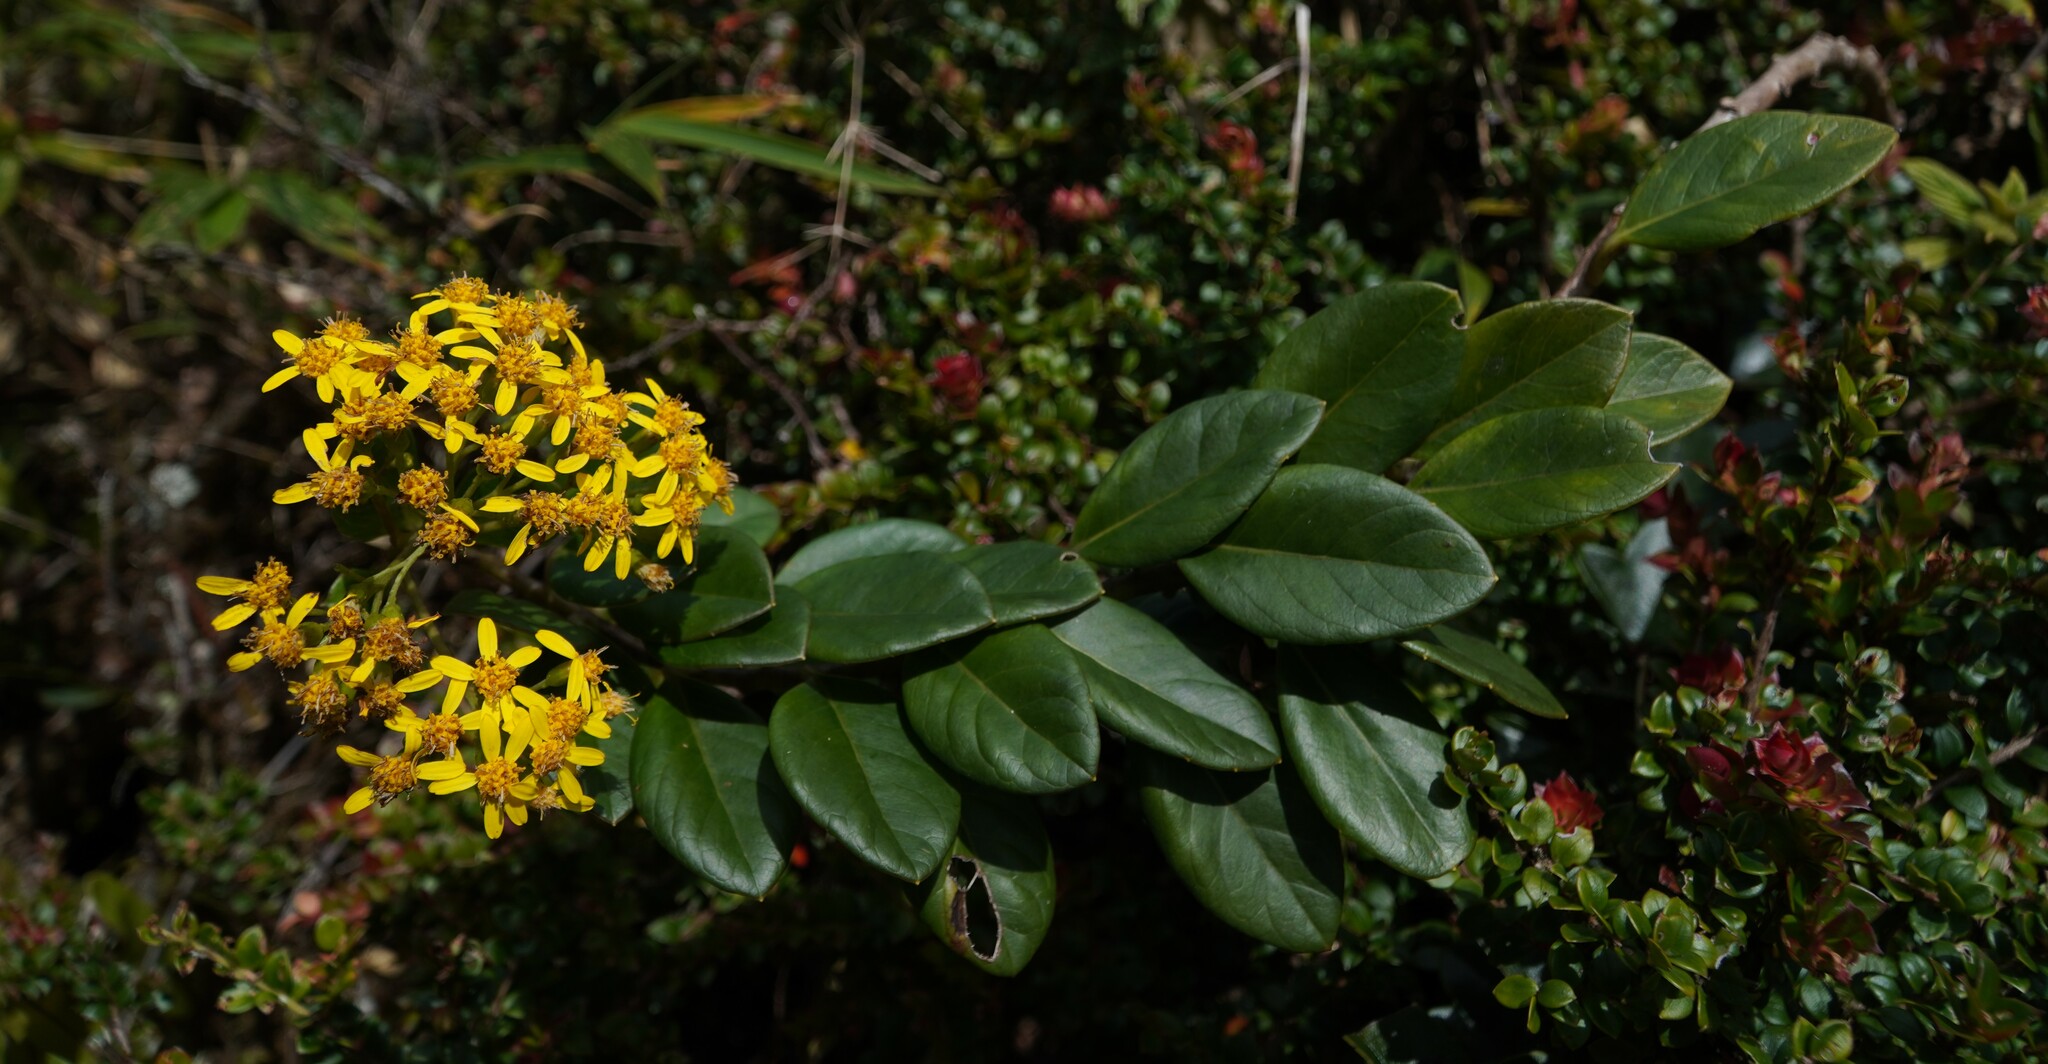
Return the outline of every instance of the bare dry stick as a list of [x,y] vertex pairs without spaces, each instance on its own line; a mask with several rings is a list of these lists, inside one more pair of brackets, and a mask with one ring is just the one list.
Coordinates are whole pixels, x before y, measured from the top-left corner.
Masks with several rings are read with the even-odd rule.
[[1297,2],[1294,9],[1296,37],[1299,59],[1296,104],[1290,139],[1290,155],[1288,173],[1288,195],[1284,215],[1285,222],[1290,225],[1295,217],[1305,150],[1306,120],[1311,76],[1309,11],[1306,3]]
[[1897,126],[1899,118],[1891,101],[1888,81],[1878,52],[1870,46],[1857,47],[1845,38],[1822,32],[1815,34],[1795,50],[1777,56],[1762,75],[1736,95],[1722,99],[1719,109],[1699,128],[1703,131],[1735,119],[1770,109],[1799,82],[1814,77],[1828,69],[1850,70],[1864,81],[1875,103],[1884,109],[1888,121]]

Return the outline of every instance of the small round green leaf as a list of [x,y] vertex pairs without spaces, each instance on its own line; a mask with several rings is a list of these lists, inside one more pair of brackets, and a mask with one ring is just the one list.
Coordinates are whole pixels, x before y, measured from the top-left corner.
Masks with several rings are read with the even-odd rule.
[[1146,431],[1123,453],[1080,512],[1074,529],[1074,549],[1101,565],[1138,566],[1173,560],[1199,548],[1224,529],[1256,498],[1282,462],[1304,443],[1315,428],[1323,406],[1321,400],[1291,392],[1255,390],[1204,398],[1181,408]]
[[1312,395],[1328,403],[1320,423],[1298,454],[1301,462],[1346,465],[1378,474],[1405,455],[1435,427],[1451,395],[1464,352],[1464,333],[1458,326],[1459,296],[1449,289],[1430,283],[1403,281],[1379,286],[1337,300],[1295,329],[1269,355],[1254,385]]
[[804,578],[796,588],[812,604],[808,654],[814,660],[836,663],[864,662],[900,655],[993,625],[993,607],[978,581],[965,568],[936,553],[920,552],[861,557],[842,562]]
[[1021,540],[968,548],[948,556],[974,575],[989,597],[998,625],[1011,625],[1065,613],[1086,605],[1101,596],[1101,586],[1094,572],[1078,555],[1047,543]]
[[1886,157],[1899,134],[1888,125],[1860,118],[1789,111],[1768,111],[1735,119],[1689,137],[1658,159],[1631,195],[1611,242],[1615,246],[1630,243],[1678,252],[1710,250],[1740,241],[1764,226],[1806,213],[1850,186]]
[[677,575],[675,588],[617,608],[614,615],[627,627],[656,644],[683,643],[727,631],[768,612],[774,605],[774,587],[767,559],[757,544],[735,529],[700,529],[690,570]]
[[1281,471],[1264,494],[1215,549],[1181,562],[1183,571],[1206,600],[1228,619],[1261,636],[1302,644],[1361,642],[1428,626],[1468,609],[1490,589],[1496,579],[1482,548],[1467,532],[1426,499],[1380,476],[1337,466],[1297,466]]
[[1423,458],[1472,427],[1508,413],[1559,406],[1604,406],[1617,383],[1628,353],[1632,317],[1626,310],[1583,298],[1526,302],[1480,320],[1467,331],[1462,365],[1443,423],[1434,429],[1417,453]]
[[1138,609],[1108,598],[1051,628],[1054,635],[1073,650],[1088,686],[1091,702],[1100,719],[1134,741],[1209,768],[1235,770],[1264,768],[1279,761],[1280,743],[1266,712],[1248,692],[1215,672],[1183,644],[1173,632]]
[[874,867],[911,882],[922,881],[937,868],[953,840],[961,809],[959,793],[929,761],[905,729],[901,707],[879,688],[851,681],[821,679],[792,688],[778,701],[770,717],[769,741],[776,768],[800,806],[818,823]]
[[1329,948],[1335,940],[1344,887],[1343,863],[1339,835],[1317,812],[1311,800],[1284,764],[1261,772],[1219,773],[1134,747],[1133,768],[1147,817],[1170,864],[1206,907],[1231,926],[1262,941],[1296,952],[1316,952]]
[[1403,872],[1428,879],[1454,867],[1470,851],[1475,834],[1461,800],[1444,781],[1446,739],[1440,730],[1423,722],[1429,718],[1415,698],[1396,681],[1373,671],[1371,662],[1348,652],[1283,648],[1279,678],[1281,721],[1293,762],[1323,813],[1366,852]]
[[963,775],[990,786],[1021,793],[1051,793],[1081,786],[1094,778],[1101,737],[1089,704],[1089,690],[1073,654],[1042,625],[1026,625],[944,647],[912,666],[917,670],[904,682],[904,697],[911,726],[932,751]]
[[1733,382],[1699,354],[1674,339],[1636,331],[1631,337],[1627,362],[1605,409],[1636,421],[1650,430],[1653,445],[1683,437],[1716,415],[1722,409]]
[[1405,649],[1492,691],[1510,703],[1542,717],[1564,719],[1568,713],[1547,687],[1523,666],[1490,642],[1447,627],[1430,629],[1429,639],[1408,640],[1402,644]]
[[793,585],[829,567],[855,559],[895,554],[930,552],[951,553],[967,546],[966,542],[944,527],[927,522],[896,518],[882,519],[830,532],[804,545],[787,560],[777,578],[777,582]]
[[1029,962],[1049,931],[1055,905],[1056,885],[1052,851],[1039,816],[1028,800],[976,789],[963,796],[958,835],[940,871],[923,890],[918,906],[922,920],[943,942],[981,969],[995,975],[1016,975]]
[[1589,407],[1559,407],[1511,414],[1482,423],[1450,441],[1415,473],[1408,485],[1479,537],[1497,539],[1532,534],[1590,519],[1636,503],[1667,482],[1680,466],[1657,461],[1651,454],[1648,429],[1622,415]]
[[632,747],[632,787],[635,804],[658,840],[688,867],[722,889],[755,897],[765,894],[783,870],[800,821],[798,813],[770,761],[768,729],[751,710],[718,689],[678,680],[645,703]]
[[774,590],[776,603],[769,612],[736,627],[708,638],[687,643],[661,646],[660,657],[666,664],[685,669],[754,668],[795,663],[804,660],[810,623],[809,602],[794,588],[778,585]]

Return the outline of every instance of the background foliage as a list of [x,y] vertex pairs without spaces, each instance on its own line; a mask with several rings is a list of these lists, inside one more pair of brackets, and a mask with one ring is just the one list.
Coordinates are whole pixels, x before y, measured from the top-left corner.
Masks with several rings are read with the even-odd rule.
[[[652,1056],[1069,1055],[1100,1044],[1205,1058],[1346,1053],[1344,1035],[1387,1058],[1469,1037],[1483,1058],[1540,1050],[1577,1025],[1595,1053],[1721,1057],[1913,1059],[2024,1055],[2039,1037],[2043,798],[2041,631],[2045,330],[2034,190],[2048,183],[2039,28],[2018,4],[1354,3],[1317,11],[1300,196],[1286,188],[1294,78],[1287,6],[1154,3],[640,8],[629,4],[148,6],[31,0],[14,6],[0,46],[0,369],[0,505],[6,674],[35,696],[1,725],[0,1030],[10,1053],[153,1057],[161,1048],[441,1059],[635,1048]],[[400,803],[378,820],[340,819],[341,772],[294,740],[273,683],[227,677],[191,581],[271,554],[319,571],[354,550],[319,517],[260,504],[245,485],[289,480],[283,415],[256,402],[273,324],[348,311],[379,318],[449,271],[572,291],[614,372],[656,375],[717,415],[705,431],[782,510],[776,548],[876,514],[929,518],[965,534],[1055,538],[1123,446],[1170,409],[1250,380],[1264,355],[1310,310],[1390,278],[1435,279],[1494,309],[1554,294],[1621,194],[1770,59],[1823,28],[1872,44],[1883,58],[1890,100],[1834,73],[1795,91],[1798,108],[1899,118],[1905,155],[1815,215],[1705,257],[1625,250],[1599,291],[1737,378],[1729,410],[1682,454],[1697,470],[1643,508],[1502,552],[1481,624],[1570,706],[1568,721],[1530,721],[1418,662],[1398,663],[1453,728],[1461,784],[1479,798],[1475,855],[1434,885],[1364,862],[1350,888],[1338,949],[1306,958],[1251,944],[1200,908],[1150,843],[1123,748],[1104,746],[1100,785],[1042,801],[1059,865],[1060,923],[1016,980],[971,977],[854,858],[808,827],[794,871],[760,904],[693,883],[644,832],[553,822],[493,851],[444,804]],[[738,93],[774,98],[725,130],[775,131],[812,146],[769,165],[620,123],[665,100]],[[858,97],[872,167],[944,175],[943,198],[840,187],[824,158]],[[1550,781],[1564,771],[1599,805],[1591,876],[1551,833],[1591,808]],[[1825,742],[1819,769],[1772,735],[1778,723]],[[1831,756],[1872,810],[1840,819]]]

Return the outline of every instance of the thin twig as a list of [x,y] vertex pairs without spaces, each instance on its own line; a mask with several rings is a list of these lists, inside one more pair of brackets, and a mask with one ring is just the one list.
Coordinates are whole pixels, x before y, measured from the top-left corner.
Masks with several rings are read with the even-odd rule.
[[1590,290],[1600,275],[1604,274],[1608,257],[1608,245],[1618,227],[1626,204],[1616,206],[1600,229],[1582,252],[1571,274],[1558,292],[1558,298],[1574,297]]
[[968,136],[967,130],[901,69],[894,64],[885,60],[881,65],[886,74],[907,93],[927,107],[935,118],[955,139],[966,140]]
[[1295,218],[1300,186],[1300,179],[1305,153],[1306,123],[1311,78],[1309,9],[1306,4],[1298,1],[1295,6],[1295,25],[1299,64],[1295,112],[1290,137],[1290,154],[1287,182],[1288,195],[1284,215],[1285,224],[1291,224]]
[[1736,119],[1770,109],[1799,82],[1814,77],[1827,69],[1844,69],[1853,72],[1865,81],[1877,106],[1883,109],[1889,122],[1896,127],[1900,120],[1890,96],[1889,83],[1878,52],[1870,46],[1859,47],[1841,37],[1820,31],[1793,51],[1777,56],[1763,74],[1737,94],[1723,99],[1719,108],[1699,128],[1703,131]]

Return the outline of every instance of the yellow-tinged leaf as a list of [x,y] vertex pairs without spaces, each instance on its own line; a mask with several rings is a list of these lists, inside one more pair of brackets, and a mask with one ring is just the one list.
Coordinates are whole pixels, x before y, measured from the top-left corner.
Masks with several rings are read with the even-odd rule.
[[645,106],[629,113],[634,116],[659,114],[694,121],[712,123],[729,123],[761,117],[779,110],[789,102],[790,97],[778,94],[738,94],[682,98]]

